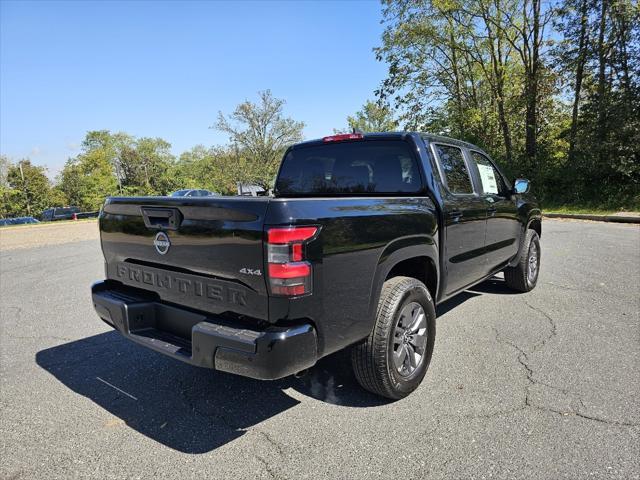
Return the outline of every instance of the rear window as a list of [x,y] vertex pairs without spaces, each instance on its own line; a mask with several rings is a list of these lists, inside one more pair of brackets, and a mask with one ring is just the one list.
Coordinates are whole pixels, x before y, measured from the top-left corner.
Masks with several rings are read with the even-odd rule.
[[56,208],[55,211],[55,216],[64,215],[75,213],[77,213],[80,211],[79,207],[62,207],[60,208]]
[[445,174],[447,185],[451,193],[458,194],[469,194],[473,193],[473,189],[471,181],[463,155],[462,150],[458,147],[446,145],[435,144],[436,150]]
[[292,149],[284,158],[276,184],[277,194],[319,194],[414,193],[422,190],[418,166],[409,146],[405,141],[383,140],[385,141],[367,141],[332,143]]

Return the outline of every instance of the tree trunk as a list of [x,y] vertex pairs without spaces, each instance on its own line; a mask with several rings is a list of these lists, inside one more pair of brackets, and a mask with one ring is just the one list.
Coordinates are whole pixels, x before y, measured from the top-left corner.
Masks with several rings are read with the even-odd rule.
[[604,161],[604,153],[605,149],[603,147],[606,140],[606,103],[605,94],[607,78],[606,77],[606,47],[605,42],[606,20],[608,4],[608,0],[601,0],[602,2],[600,15],[598,41],[597,49],[598,55],[598,73],[597,100],[598,104],[597,131],[597,138],[599,154],[599,159],[601,163]]
[[572,111],[572,119],[569,138],[568,161],[571,166],[574,160],[578,118],[580,98],[584,72],[584,68],[586,57],[586,39],[588,20],[588,5],[587,0],[582,0],[580,15],[581,13],[580,26],[579,45],[577,62],[573,104]]
[[530,63],[527,74],[526,85],[526,138],[525,143],[526,155],[530,164],[533,166],[535,171],[538,171],[537,158],[537,138],[538,102],[539,66],[540,20],[540,0],[533,0],[533,18],[531,56]]
[[496,100],[498,108],[498,117],[503,136],[505,147],[505,157],[507,162],[511,167],[513,158],[512,153],[512,145],[509,125],[506,116],[504,101],[504,69],[501,60],[501,50],[498,44],[498,55],[496,55],[492,46],[491,50],[492,62],[496,79]]
[[457,113],[458,136],[463,136],[464,132],[464,110],[462,100],[460,81],[460,75],[458,69],[458,59],[453,32],[451,29],[450,34],[450,46],[452,58],[452,71],[454,76],[455,88],[456,104],[458,112]]
[[505,149],[505,160],[511,168],[513,159],[512,150],[512,145],[509,125],[506,116],[504,101],[504,65],[502,61],[502,50],[500,34],[494,35],[487,11],[483,11],[482,14],[487,34],[491,64],[493,70],[494,80],[491,84],[495,94],[498,111],[498,119],[503,138]]

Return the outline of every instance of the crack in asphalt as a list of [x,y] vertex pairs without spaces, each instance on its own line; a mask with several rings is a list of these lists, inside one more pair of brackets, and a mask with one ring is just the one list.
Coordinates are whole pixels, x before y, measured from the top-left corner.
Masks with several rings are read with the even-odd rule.
[[[207,419],[213,418],[219,420],[224,428],[230,431],[235,432],[254,433],[266,441],[269,445],[275,449],[280,459],[286,456],[283,446],[276,441],[271,435],[264,431],[259,429],[250,429],[231,424],[223,414],[212,412],[203,412],[199,406],[193,401],[192,394],[196,388],[186,383],[178,376],[177,381],[179,386],[178,390],[181,397],[194,414],[200,417]],[[283,475],[272,466],[269,461],[256,453],[255,458],[259,460],[270,477],[274,479],[287,479]]]
[[[284,458],[285,454],[283,447],[276,441],[272,438],[270,434],[262,430],[255,429],[250,432],[255,433],[265,440],[271,446],[276,450],[280,459]],[[261,456],[257,454],[254,456],[261,462],[264,467],[266,472],[274,479],[285,479],[288,477],[285,476],[271,465],[271,463]]]
[[[585,419],[609,425],[620,426],[638,426],[639,424],[631,422],[621,422],[590,415],[580,412],[580,406],[584,407],[584,403],[579,392],[571,391],[565,388],[558,387],[538,380],[534,377],[535,373],[533,369],[530,365],[529,355],[531,355],[543,347],[553,338],[557,335],[557,325],[555,320],[547,313],[541,309],[525,301],[527,307],[543,316],[547,321],[550,327],[548,333],[532,347],[531,351],[528,353],[521,347],[515,343],[503,338],[496,327],[492,327],[497,342],[509,346],[518,352],[516,359],[524,369],[527,382],[525,389],[524,403],[522,407],[487,415],[479,415],[479,417],[485,417],[489,418],[501,415],[518,412],[527,408],[534,408],[543,411],[555,413],[562,416],[573,415]],[[548,406],[540,405],[533,403],[530,394],[530,388],[535,385],[547,387],[560,392],[566,395],[570,394],[577,397],[577,406],[572,405],[570,411],[561,411]]]
[[542,348],[549,340],[557,335],[557,326],[555,320],[548,314],[539,308],[532,305],[529,302],[525,301],[525,305],[531,309],[539,313],[545,317],[550,325],[550,331],[548,335],[541,340],[538,344],[534,345],[531,353],[533,353],[540,348]]
[[254,432],[260,435],[271,445],[277,450],[279,455],[284,458],[285,454],[283,447],[271,437],[271,435],[266,432],[262,430],[261,430],[256,429],[251,431]]
[[194,401],[190,393],[197,387],[187,384],[181,377],[177,377],[176,379],[179,386],[179,394],[194,414],[204,419],[209,419],[213,418],[219,420],[224,428],[233,432],[245,432],[248,430],[239,426],[229,423],[223,414],[212,412],[203,412],[199,406]]
[[259,455],[254,456],[263,466],[265,470],[269,475],[271,478],[275,479],[286,478],[279,475],[278,472],[274,471],[273,467],[269,464],[269,462]]

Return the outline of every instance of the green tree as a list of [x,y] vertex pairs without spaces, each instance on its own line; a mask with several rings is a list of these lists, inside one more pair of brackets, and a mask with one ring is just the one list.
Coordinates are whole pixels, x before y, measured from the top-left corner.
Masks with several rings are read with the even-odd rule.
[[11,162],[7,156],[2,155],[0,158],[0,218],[4,218],[14,216],[19,212],[18,192],[9,185],[8,178],[8,172],[12,165]]
[[260,172],[254,172],[247,159],[238,153],[236,149],[229,147],[212,147],[208,148],[198,145],[180,156],[179,160],[168,170],[167,174],[175,184],[175,188],[203,188],[223,194],[232,195],[237,193],[237,182],[256,183],[260,180]]
[[37,216],[49,205],[51,186],[46,174],[46,168],[33,165],[29,159],[22,159],[14,165],[10,165],[7,170],[7,186],[14,191],[10,193],[9,198],[12,203],[12,215],[22,215]]
[[93,211],[98,210],[107,196],[118,194],[118,186],[111,161],[104,149],[96,148],[79,155],[75,158],[68,160],[59,177],[58,189],[66,196],[69,204],[79,206],[82,210]]
[[102,156],[111,164],[117,181],[119,193],[123,193],[123,188],[125,181],[125,174],[122,162],[123,155],[122,152],[128,149],[134,148],[133,146],[135,139],[131,136],[123,132],[112,133],[108,130],[100,130],[96,131],[88,131],[82,143],[82,149],[84,153],[100,151]]
[[510,40],[517,34],[509,25],[510,18],[513,23],[520,13],[515,3],[502,0],[488,3],[459,0],[390,0],[384,2],[383,18],[386,26],[382,38],[382,45],[375,50],[378,60],[388,63],[388,75],[377,92],[379,99],[391,102],[405,128],[415,130],[427,130],[481,143],[495,155],[511,164],[514,157],[514,130],[525,127],[521,110],[523,86],[520,67],[514,60],[515,56]]
[[563,40],[556,52],[557,69],[566,80],[564,86],[568,97],[573,98],[571,125],[565,132],[569,142],[569,162],[568,169],[571,185],[560,200],[593,203],[598,198],[601,205],[615,208],[620,207],[637,208],[640,204],[640,90],[640,12],[636,3],[626,0],[606,0],[599,2],[576,0],[564,0],[560,6],[556,27],[563,35]]
[[394,119],[393,115],[389,106],[380,102],[375,102],[368,100],[363,106],[361,110],[357,112],[354,116],[348,116],[347,121],[349,128],[349,132],[355,130],[363,132],[383,132],[394,131],[398,129],[399,125],[398,121]]
[[175,160],[170,151],[171,144],[160,138],[141,138],[135,139],[128,145],[123,145],[119,153],[118,162],[120,167],[122,188],[128,195],[158,195],[167,194],[171,186],[165,174]]
[[8,187],[8,181],[7,177],[9,168],[12,165],[8,157],[4,155],[0,155],[0,187]]
[[163,195],[169,193],[176,185],[181,186],[170,176],[175,160],[170,151],[171,145],[161,138],[137,138],[122,132],[113,134],[107,130],[88,131],[82,145],[82,152],[76,157],[68,161],[59,178],[59,188],[67,197],[70,203],[88,210],[97,210],[107,196],[120,194],[129,195]]
[[220,111],[215,128],[228,134],[239,165],[243,170],[243,180],[257,183],[265,189],[269,188],[277,170],[283,153],[288,145],[303,140],[303,133],[304,123],[284,116],[283,111],[285,101],[272,96],[270,90],[259,92],[259,101],[254,103],[247,100],[236,107],[233,113],[226,116]]

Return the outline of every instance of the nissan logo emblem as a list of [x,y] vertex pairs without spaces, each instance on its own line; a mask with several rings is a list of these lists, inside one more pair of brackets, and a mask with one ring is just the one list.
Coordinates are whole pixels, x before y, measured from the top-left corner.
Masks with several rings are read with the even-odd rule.
[[157,252],[161,255],[165,255],[168,251],[171,245],[169,238],[164,232],[160,231],[156,235],[153,243]]

